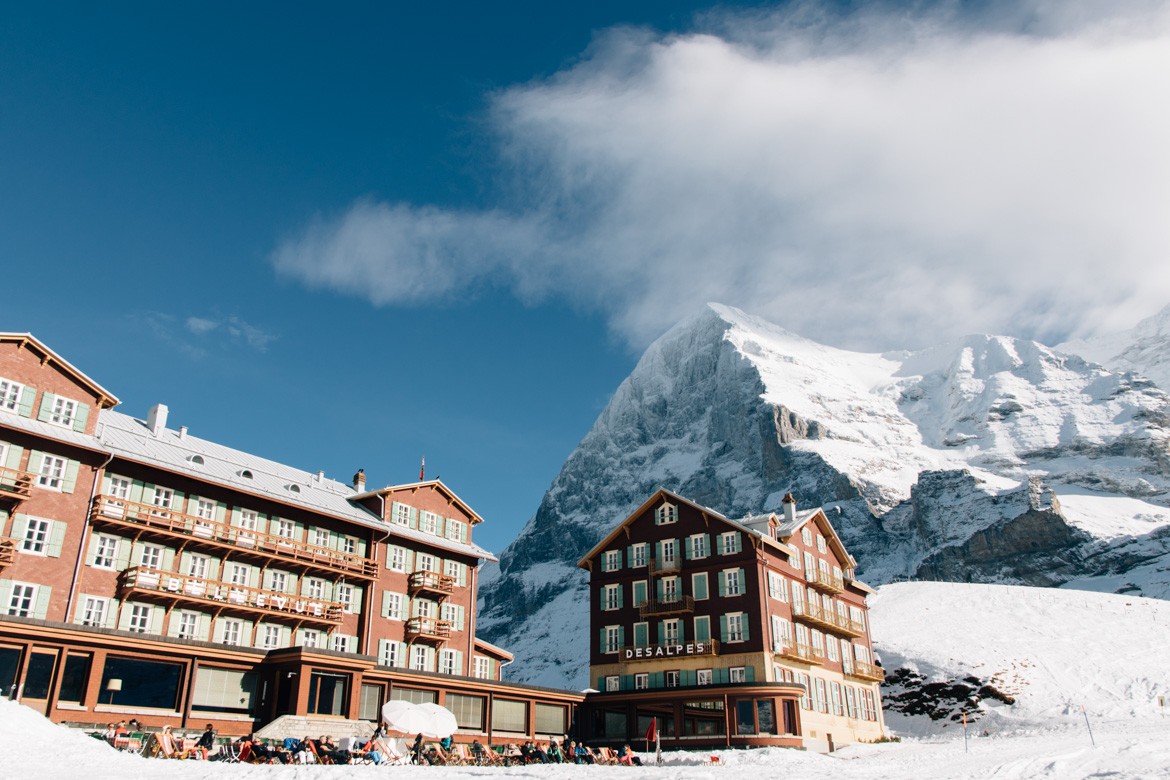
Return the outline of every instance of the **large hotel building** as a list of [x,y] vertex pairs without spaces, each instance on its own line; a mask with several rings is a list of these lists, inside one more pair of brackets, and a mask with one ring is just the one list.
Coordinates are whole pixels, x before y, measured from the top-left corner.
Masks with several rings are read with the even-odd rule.
[[243,734],[283,716],[376,721],[381,703],[391,698],[439,702],[456,713],[463,738],[500,741],[567,733],[583,695],[502,682],[500,668],[512,659],[508,652],[476,638],[475,601],[479,564],[494,557],[472,541],[481,517],[438,479],[369,489],[360,471],[350,485],[213,443],[167,425],[167,409],[159,404],[143,420],[113,411],[118,399],[30,334],[0,333],[0,691],[60,721],[91,723],[135,717],[146,724],[197,728],[210,721],[225,734]]
[[798,511],[791,495],[785,497],[782,512],[732,520],[669,491],[660,489],[578,562],[590,573],[590,683],[598,690],[586,699],[579,722],[581,736],[593,741],[619,743],[642,740],[653,722],[665,748],[774,745],[825,751],[849,742],[880,739],[884,732],[879,687],[884,675],[872,657],[866,599],[874,591],[854,577],[855,564],[822,509]]

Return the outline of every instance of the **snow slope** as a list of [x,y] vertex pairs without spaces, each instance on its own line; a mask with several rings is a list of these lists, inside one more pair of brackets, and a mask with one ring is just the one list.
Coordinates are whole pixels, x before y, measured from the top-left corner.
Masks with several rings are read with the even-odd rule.
[[1066,342],[1057,347],[1062,351],[1078,355],[1117,371],[1136,371],[1152,380],[1164,389],[1170,390],[1170,304],[1156,314],[1139,322],[1134,328],[1122,332]]
[[[1170,605],[1158,600],[1007,586],[906,582],[882,587],[871,614],[880,652],[887,669],[906,664],[942,680],[964,675],[1001,675],[1016,696],[1016,704],[985,707],[986,714],[970,728],[966,751],[961,726],[953,722],[925,724],[888,715],[887,725],[903,737],[899,743],[851,746],[828,756],[791,750],[717,751],[719,765],[709,763],[710,753],[665,753],[663,765],[635,769],[604,767],[433,768],[354,766],[350,767],[225,765],[217,762],[164,761],[124,755],[86,736],[55,725],[17,703],[0,700],[0,739],[4,752],[0,776],[71,780],[80,772],[90,780],[120,779],[136,775],[181,780],[362,777],[445,778],[460,780],[492,776],[541,780],[571,776],[592,780],[615,776],[660,778],[664,780],[710,780],[746,771],[772,776],[796,776],[810,780],[881,780],[911,777],[972,779],[994,777],[1006,780],[1170,777],[1170,740],[1166,739],[1167,722],[1155,704],[1157,695],[1170,697],[1170,687],[1158,649],[1170,638]],[[1080,707],[1083,703],[1092,729],[1092,742]]]

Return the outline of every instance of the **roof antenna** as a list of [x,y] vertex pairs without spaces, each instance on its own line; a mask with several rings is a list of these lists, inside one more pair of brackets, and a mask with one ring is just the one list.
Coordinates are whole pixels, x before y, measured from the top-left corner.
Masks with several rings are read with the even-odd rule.
[[419,480],[420,482],[425,481],[425,455],[423,455],[420,463]]

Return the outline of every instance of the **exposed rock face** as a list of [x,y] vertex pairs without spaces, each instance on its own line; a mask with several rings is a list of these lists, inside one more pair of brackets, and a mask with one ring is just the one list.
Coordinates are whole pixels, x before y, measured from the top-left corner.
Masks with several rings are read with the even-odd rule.
[[1136,588],[1147,595],[1170,596],[1170,566],[1165,566],[1170,525],[1169,402],[1162,390],[1132,375],[1118,375],[1033,342],[981,335],[922,352],[865,355],[814,344],[740,311],[716,306],[677,326],[651,346],[558,474],[533,518],[481,581],[480,632],[514,651],[526,682],[560,685],[582,684],[588,616],[584,574],[575,562],[660,485],[733,517],[779,507],[782,495],[792,490],[802,506],[823,505],[860,565],[860,575],[874,583],[909,577],[1056,585],[1075,579],[1079,587]]

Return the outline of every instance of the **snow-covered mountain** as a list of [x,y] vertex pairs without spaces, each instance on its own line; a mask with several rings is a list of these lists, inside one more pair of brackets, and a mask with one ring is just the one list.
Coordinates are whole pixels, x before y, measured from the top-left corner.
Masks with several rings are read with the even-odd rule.
[[667,487],[732,517],[777,508],[784,493],[792,490],[802,506],[824,505],[861,566],[860,575],[874,583],[910,578],[1060,585],[1170,597],[1170,397],[1143,377],[1115,372],[1031,341],[979,335],[919,352],[863,354],[817,344],[733,308],[712,305],[653,343],[559,473],[530,522],[481,581],[480,632],[517,653],[516,676],[533,683],[580,685],[587,624],[585,577],[574,563],[658,486]]
[[1156,314],[1141,321],[1131,329],[1117,333],[1066,342],[1056,347],[1062,351],[1078,355],[1116,371],[1135,371],[1154,381],[1159,387],[1170,390],[1170,304]]

